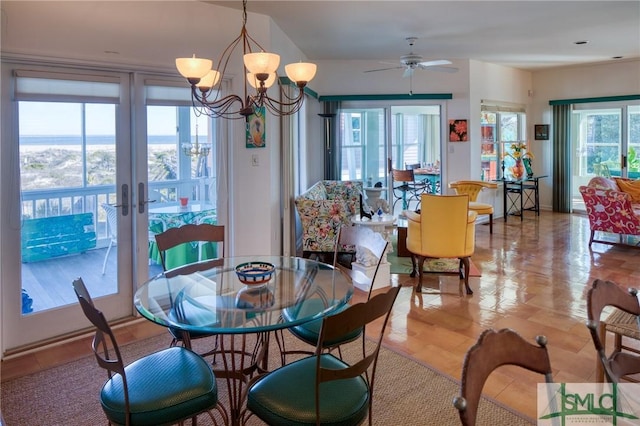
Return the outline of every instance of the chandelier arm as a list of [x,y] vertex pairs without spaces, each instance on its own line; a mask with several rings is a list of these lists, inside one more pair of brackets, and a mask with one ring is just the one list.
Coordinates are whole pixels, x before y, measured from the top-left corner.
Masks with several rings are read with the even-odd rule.
[[296,102],[298,102],[300,98],[304,96],[304,87],[297,86],[293,86],[297,88],[297,95],[293,97],[292,97],[288,95],[286,90],[284,90],[282,86],[280,86],[280,90],[281,96],[285,99],[289,101]]
[[192,91],[192,103],[195,108],[203,110],[202,112],[206,115],[213,117],[225,117],[237,114],[237,111],[228,112],[231,107],[236,103],[239,103],[241,107],[244,107],[242,98],[237,95],[233,94],[220,98],[216,97],[213,101],[206,100],[206,95],[198,95],[198,91],[196,87]]
[[300,90],[298,97],[294,99],[289,97],[285,95],[286,98],[292,101],[279,101],[275,99],[269,97],[265,97],[263,102],[266,107],[273,113],[277,115],[290,115],[295,113],[300,110],[302,104],[304,99],[304,93]]

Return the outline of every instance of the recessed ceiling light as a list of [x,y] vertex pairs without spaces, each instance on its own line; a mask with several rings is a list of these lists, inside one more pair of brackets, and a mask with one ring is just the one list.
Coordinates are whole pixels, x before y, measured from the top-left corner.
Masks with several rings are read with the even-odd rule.
[[587,40],[582,40],[578,41],[575,41],[574,44],[579,45],[589,44],[588,43],[590,42]]

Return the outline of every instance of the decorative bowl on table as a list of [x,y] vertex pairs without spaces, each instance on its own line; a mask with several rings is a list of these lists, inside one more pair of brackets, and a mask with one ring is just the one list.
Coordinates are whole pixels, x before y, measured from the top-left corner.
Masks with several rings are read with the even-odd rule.
[[236,273],[239,280],[244,284],[249,286],[254,285],[262,285],[267,283],[272,277],[275,272],[275,267],[273,264],[265,262],[246,262],[236,266]]

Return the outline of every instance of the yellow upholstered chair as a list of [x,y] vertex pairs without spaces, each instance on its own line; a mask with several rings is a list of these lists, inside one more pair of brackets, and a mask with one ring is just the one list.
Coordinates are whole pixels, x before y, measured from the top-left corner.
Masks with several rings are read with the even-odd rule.
[[421,213],[407,211],[403,212],[407,218],[407,237],[406,244],[407,248],[412,254],[413,271],[410,276],[414,277],[416,273],[416,257],[417,259],[419,280],[415,290],[418,292],[422,290],[423,265],[426,258],[456,258],[460,259],[459,270],[460,279],[464,279],[467,294],[473,293],[469,286],[469,279],[470,257],[474,254],[475,242],[475,220],[477,216],[476,212],[469,210],[468,195],[454,195],[444,196],[440,195],[422,194],[421,199]]
[[494,210],[493,205],[486,203],[478,202],[477,199],[480,192],[486,188],[493,189],[497,189],[497,183],[493,182],[477,181],[457,181],[449,183],[449,188],[454,189],[456,193],[460,195],[465,194],[469,196],[469,209],[476,212],[479,215],[489,215],[490,234],[493,232],[493,216]]

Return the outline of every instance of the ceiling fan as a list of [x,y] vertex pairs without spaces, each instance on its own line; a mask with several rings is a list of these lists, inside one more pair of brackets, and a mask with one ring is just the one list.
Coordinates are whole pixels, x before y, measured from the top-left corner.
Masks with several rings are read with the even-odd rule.
[[437,71],[450,73],[454,73],[458,71],[458,69],[454,67],[449,67],[445,65],[451,65],[451,61],[445,60],[439,60],[423,61],[423,56],[413,53],[413,47],[418,37],[407,37],[406,40],[409,44],[410,50],[408,54],[401,56],[399,63],[380,62],[385,63],[396,66],[384,68],[364,71],[365,73],[383,71],[397,69],[405,69],[403,77],[412,77],[414,70],[419,69]]

